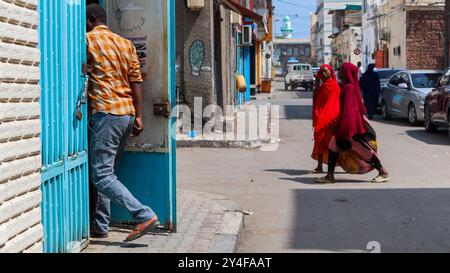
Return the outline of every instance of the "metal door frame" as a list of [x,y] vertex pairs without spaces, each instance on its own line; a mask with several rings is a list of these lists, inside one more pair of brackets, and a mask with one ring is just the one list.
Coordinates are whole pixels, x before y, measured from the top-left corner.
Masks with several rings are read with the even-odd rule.
[[[168,168],[164,172],[168,174],[163,183],[168,183],[164,199],[170,204],[164,205],[164,225],[169,231],[176,232],[177,228],[177,211],[176,162],[176,130],[175,132],[176,117],[172,116],[167,121],[167,125],[169,129],[169,139],[167,148],[167,152],[155,152],[149,153],[145,152],[133,153],[125,153],[123,161],[132,160],[138,160],[149,164],[153,164],[155,160],[162,164],[164,168]],[[175,10],[176,0],[164,0],[166,9],[167,25],[167,41],[168,69],[167,73],[168,89],[168,97],[173,110],[176,105],[176,73],[175,69],[176,53],[176,39]],[[130,224],[127,220],[115,219],[114,210],[114,206],[112,207],[113,215],[112,223],[119,226],[123,225],[126,226]],[[99,0],[99,4],[104,8],[108,0]],[[126,181],[129,175],[121,173],[120,176]],[[121,214],[118,218],[122,218],[123,215]],[[136,197],[140,199],[139,193]]]

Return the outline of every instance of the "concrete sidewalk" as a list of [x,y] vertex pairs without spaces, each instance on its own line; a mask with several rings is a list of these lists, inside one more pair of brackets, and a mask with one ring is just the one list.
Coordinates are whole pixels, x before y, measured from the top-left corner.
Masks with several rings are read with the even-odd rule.
[[130,230],[112,228],[108,239],[92,239],[89,246],[83,253],[232,253],[237,252],[243,231],[244,225],[244,215],[239,205],[228,199],[222,196],[211,194],[185,190],[179,190],[178,197],[178,232],[174,234],[169,234],[164,232],[158,233],[150,233],[135,241],[130,243],[123,242]]
[[[257,94],[253,97],[251,103],[236,107],[235,111],[231,117],[225,122],[224,120],[224,127],[221,131],[225,131],[225,132],[215,132],[204,136],[200,131],[195,136],[189,137],[186,133],[182,134],[178,131],[177,135],[177,148],[226,148],[231,149],[235,148],[250,149],[260,148],[263,146],[276,143],[280,140],[274,138],[271,134],[273,125],[272,121],[271,111],[270,107],[264,118],[260,116],[259,107],[262,106],[270,106],[268,102],[272,97],[274,93],[264,93],[260,94]],[[238,120],[238,115],[243,119],[241,125],[245,126],[245,132],[238,132],[237,126]],[[257,115],[258,120],[256,123],[249,120],[249,114],[255,110],[257,111],[252,113]],[[226,132],[226,127],[226,123],[232,123],[232,131]],[[261,118],[268,124],[259,124]],[[256,129],[250,135],[250,128]],[[252,127],[255,123],[257,127]],[[245,135],[239,135],[243,133]]]

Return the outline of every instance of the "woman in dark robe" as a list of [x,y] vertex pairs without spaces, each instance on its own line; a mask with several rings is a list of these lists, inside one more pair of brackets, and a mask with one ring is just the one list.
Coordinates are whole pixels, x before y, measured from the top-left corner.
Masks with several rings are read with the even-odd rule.
[[335,179],[334,175],[337,162],[347,172],[353,174],[365,174],[375,169],[379,171],[379,175],[370,182],[377,183],[384,183],[389,181],[390,176],[386,169],[382,166],[380,158],[377,153],[377,145],[376,134],[365,116],[366,110],[363,104],[361,93],[358,81],[358,68],[354,65],[350,63],[344,63],[339,74],[342,81],[340,119],[334,131],[334,135],[330,143],[329,160],[329,167],[327,176],[322,178],[317,179],[317,183],[335,183]]
[[336,124],[339,118],[340,110],[340,87],[337,81],[333,68],[328,64],[322,66],[316,76],[321,82],[321,84],[316,84],[316,88],[314,93],[313,106],[314,147],[312,155],[313,159],[318,161],[318,166],[310,173],[323,173],[323,162],[328,163],[329,144],[332,137],[332,129]]
[[372,119],[377,110],[380,94],[381,92],[380,79],[377,72],[374,71],[375,67],[374,64],[369,64],[367,72],[365,72],[361,79],[359,83],[363,93],[364,103],[367,110],[367,115],[370,121]]

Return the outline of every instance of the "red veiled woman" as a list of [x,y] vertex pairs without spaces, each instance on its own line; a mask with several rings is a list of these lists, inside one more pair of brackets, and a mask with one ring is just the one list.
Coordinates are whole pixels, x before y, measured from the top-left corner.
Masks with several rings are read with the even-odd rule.
[[380,158],[377,153],[377,143],[376,134],[365,116],[366,112],[363,102],[359,85],[358,76],[358,68],[354,65],[350,63],[344,63],[339,74],[342,82],[341,99],[340,118],[334,131],[334,136],[330,142],[329,161],[329,167],[327,176],[316,181],[319,183],[335,183],[334,173],[337,162],[347,172],[353,174],[365,174],[375,169],[379,171],[379,175],[370,182],[377,183],[381,183],[388,182],[390,177],[388,172],[382,165]]
[[321,85],[316,87],[314,96],[313,111],[314,143],[314,147],[312,155],[313,159],[318,161],[318,165],[316,169],[311,172],[313,173],[323,173],[323,167],[322,169],[323,162],[328,162],[329,146],[330,141],[333,135],[332,133],[332,129],[336,124],[339,118],[340,110],[340,87],[338,83],[332,67],[326,64],[321,67],[316,77],[322,81]]

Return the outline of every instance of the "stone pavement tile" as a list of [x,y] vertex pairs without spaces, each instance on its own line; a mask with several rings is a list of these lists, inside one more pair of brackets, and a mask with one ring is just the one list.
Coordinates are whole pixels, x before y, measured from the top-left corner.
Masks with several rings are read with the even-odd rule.
[[179,240],[171,240],[167,242],[167,243],[163,245],[162,249],[165,250],[173,250],[177,249],[178,244],[179,245],[181,241]]
[[215,235],[217,231],[217,227],[209,227],[209,226],[207,227],[203,226],[200,230],[200,234],[213,235]]
[[[180,194],[178,206],[183,206],[178,209],[178,232],[173,234],[163,233],[150,233],[131,243],[123,243],[123,241],[129,233],[129,230],[117,228],[111,228],[110,237],[106,239],[98,240],[93,240],[91,245],[84,251],[87,253],[187,253],[207,253],[217,250],[217,242],[224,239],[220,235],[220,231],[224,225],[223,221],[229,218],[228,212],[214,200],[206,199],[207,194],[203,194],[196,192],[180,190]],[[226,200],[225,198],[215,196],[215,200]],[[227,244],[236,244],[236,240]]]
[[192,239],[184,238],[185,239],[181,240],[180,245],[179,243],[178,248],[186,248],[188,249],[192,248],[195,243],[196,240]]

